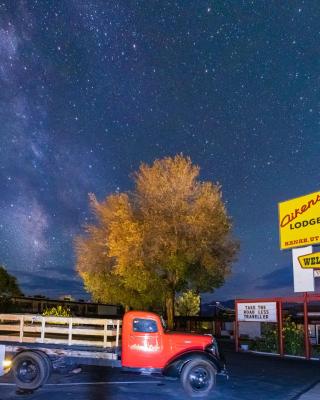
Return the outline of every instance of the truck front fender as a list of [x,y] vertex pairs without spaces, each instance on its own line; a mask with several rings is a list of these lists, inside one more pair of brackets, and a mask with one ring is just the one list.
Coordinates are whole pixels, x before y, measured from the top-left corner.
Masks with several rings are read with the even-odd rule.
[[169,361],[165,367],[162,372],[164,376],[175,377],[179,377],[184,365],[193,360],[205,360],[210,362],[219,374],[224,367],[219,359],[210,353],[205,351],[199,350],[192,350],[178,355]]

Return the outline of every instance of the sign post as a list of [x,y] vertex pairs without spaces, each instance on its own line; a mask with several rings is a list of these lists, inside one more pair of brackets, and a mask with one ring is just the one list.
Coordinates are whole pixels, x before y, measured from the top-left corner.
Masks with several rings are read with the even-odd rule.
[[278,322],[279,320],[278,329],[278,334],[279,352],[280,356],[283,357],[284,353],[284,347],[283,326],[282,307],[282,302],[281,298],[278,302]]
[[310,345],[308,329],[308,302],[307,293],[304,293],[304,331],[305,357],[306,359],[310,359]]

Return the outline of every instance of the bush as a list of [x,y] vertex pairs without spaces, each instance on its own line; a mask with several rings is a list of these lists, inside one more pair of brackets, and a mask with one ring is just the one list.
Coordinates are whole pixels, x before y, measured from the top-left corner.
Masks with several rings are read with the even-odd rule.
[[43,311],[42,315],[45,316],[65,317],[72,317],[72,314],[70,309],[66,307],[59,305],[60,306],[48,308]]
[[304,333],[303,328],[299,326],[293,321],[292,321],[290,316],[285,319],[283,328],[284,348],[285,354],[302,356],[304,353]]
[[[283,324],[282,333],[284,340],[284,350],[285,354],[291,355],[295,355],[300,356],[304,354],[304,333],[303,329],[294,322],[290,316],[285,319]],[[261,338],[257,338],[253,344],[251,349],[258,351],[274,353],[279,353],[278,342],[278,330],[271,327],[265,331],[265,335]]]

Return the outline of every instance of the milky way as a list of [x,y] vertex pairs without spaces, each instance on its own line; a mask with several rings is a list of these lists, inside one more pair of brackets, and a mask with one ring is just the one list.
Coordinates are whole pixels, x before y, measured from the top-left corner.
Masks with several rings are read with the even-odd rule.
[[0,2],[0,185],[0,260],[18,279],[26,293],[53,296],[69,293],[77,297],[85,296],[79,279],[74,270],[73,239],[91,217],[88,208],[88,192],[94,192],[99,199],[113,192],[130,190],[130,174],[137,169],[141,161],[149,163],[157,158],[182,152],[201,166],[201,178],[221,183],[224,200],[234,223],[234,232],[241,242],[240,256],[226,285],[214,295],[218,299],[242,296],[292,293],[290,252],[280,252],[277,228],[277,202],[318,190],[319,179],[318,152],[320,147],[319,118],[320,3],[316,1],[141,1],[86,1],[82,0],[18,1]]

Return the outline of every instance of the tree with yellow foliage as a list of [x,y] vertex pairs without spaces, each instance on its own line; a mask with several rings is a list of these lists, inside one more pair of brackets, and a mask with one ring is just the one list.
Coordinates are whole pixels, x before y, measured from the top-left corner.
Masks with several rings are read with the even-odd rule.
[[200,311],[201,302],[200,295],[196,293],[192,290],[188,290],[184,292],[176,299],[175,306],[175,315],[180,316],[195,316],[199,315]]
[[77,268],[85,283],[87,290],[91,292],[96,300],[121,303],[133,307],[145,308],[161,304],[165,305],[169,328],[173,326],[175,293],[189,288],[198,291],[210,291],[222,285],[237,251],[237,244],[231,236],[231,223],[221,198],[221,189],[219,185],[199,181],[199,167],[192,164],[191,159],[180,155],[155,161],[151,166],[142,164],[134,177],[135,185],[133,192],[108,196],[101,204],[91,195],[91,205],[97,219],[97,224],[86,227],[86,235],[76,240],[77,260]]

